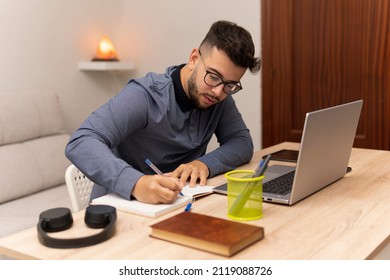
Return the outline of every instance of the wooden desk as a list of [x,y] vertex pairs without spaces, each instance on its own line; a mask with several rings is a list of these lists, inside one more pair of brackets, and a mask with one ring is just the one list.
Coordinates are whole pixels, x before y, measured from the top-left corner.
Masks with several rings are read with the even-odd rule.
[[[249,223],[265,227],[265,238],[235,255],[233,259],[365,259],[373,257],[390,241],[390,151],[359,149],[353,149],[350,161],[353,171],[342,179],[293,206],[263,204],[264,218]],[[35,227],[23,231],[0,239],[0,253],[18,259],[227,259],[224,257],[149,237],[150,225],[184,210],[180,209],[157,219],[153,219],[118,212],[117,233],[112,239],[98,245],[79,249],[53,249],[42,246],[38,241]],[[195,201],[192,211],[222,218],[226,218],[227,197],[222,195],[213,194]],[[83,220],[84,210],[74,214],[75,225],[69,230],[55,235],[65,237],[88,235],[94,230],[85,227]],[[283,148],[299,149],[297,143],[283,143],[256,153],[250,163],[239,169],[255,168],[262,155]],[[226,181],[222,175],[209,180],[209,185],[218,185]]]

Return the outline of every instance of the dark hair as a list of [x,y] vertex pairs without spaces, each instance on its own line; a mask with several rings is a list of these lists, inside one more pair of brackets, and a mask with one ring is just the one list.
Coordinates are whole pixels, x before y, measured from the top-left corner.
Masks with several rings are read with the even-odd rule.
[[260,69],[261,65],[261,59],[254,57],[255,49],[251,35],[248,31],[234,23],[227,21],[218,21],[213,24],[200,45],[200,48],[204,47],[206,48],[215,46],[219,50],[224,51],[236,66],[247,68],[253,73],[257,73]]

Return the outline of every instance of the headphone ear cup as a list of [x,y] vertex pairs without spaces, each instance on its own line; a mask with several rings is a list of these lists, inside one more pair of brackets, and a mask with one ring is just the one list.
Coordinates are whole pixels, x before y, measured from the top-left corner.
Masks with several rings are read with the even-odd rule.
[[56,232],[68,229],[72,226],[73,222],[73,220],[70,209],[66,208],[54,208],[45,211],[41,213],[39,217],[40,223],[42,225],[42,229],[47,232]]
[[111,219],[116,219],[116,210],[114,207],[106,205],[89,205],[86,210],[85,217],[85,223],[91,228],[103,228],[107,226],[110,222]]

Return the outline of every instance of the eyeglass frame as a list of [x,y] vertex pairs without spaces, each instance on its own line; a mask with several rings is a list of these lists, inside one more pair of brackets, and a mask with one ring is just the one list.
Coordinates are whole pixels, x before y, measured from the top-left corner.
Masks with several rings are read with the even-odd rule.
[[[201,60],[206,72],[204,79],[205,84],[211,87],[217,87],[221,85],[222,84],[224,85],[223,89],[224,93],[228,95],[232,95],[242,90],[243,89],[242,85],[240,81],[225,81],[221,75],[217,73],[212,72],[207,70],[207,68],[205,64],[201,53],[200,50],[198,50]],[[206,77],[209,75],[213,75],[219,78],[220,80],[217,84],[213,85],[210,84],[206,82]],[[225,88],[226,88],[227,85],[233,85],[238,87],[239,88],[237,91],[231,92],[226,92]]]

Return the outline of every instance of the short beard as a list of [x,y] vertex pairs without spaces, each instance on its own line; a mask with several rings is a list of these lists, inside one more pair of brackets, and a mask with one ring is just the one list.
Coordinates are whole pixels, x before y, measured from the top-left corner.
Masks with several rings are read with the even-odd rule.
[[[200,96],[198,88],[195,81],[196,71],[194,71],[188,80],[187,85],[188,91],[188,95],[190,100],[195,107],[197,109],[200,111],[206,111],[211,109],[215,105],[211,106],[207,106],[205,108],[199,101],[199,96]],[[217,102],[219,102],[218,98],[215,98]],[[207,93],[204,94],[207,95]]]
[[188,90],[189,98],[192,103],[195,107],[197,109],[201,111],[205,111],[211,109],[209,108],[213,106],[208,107],[204,107],[200,104],[199,97],[199,92],[196,84],[194,79],[196,72],[193,72],[187,83],[188,87]]

